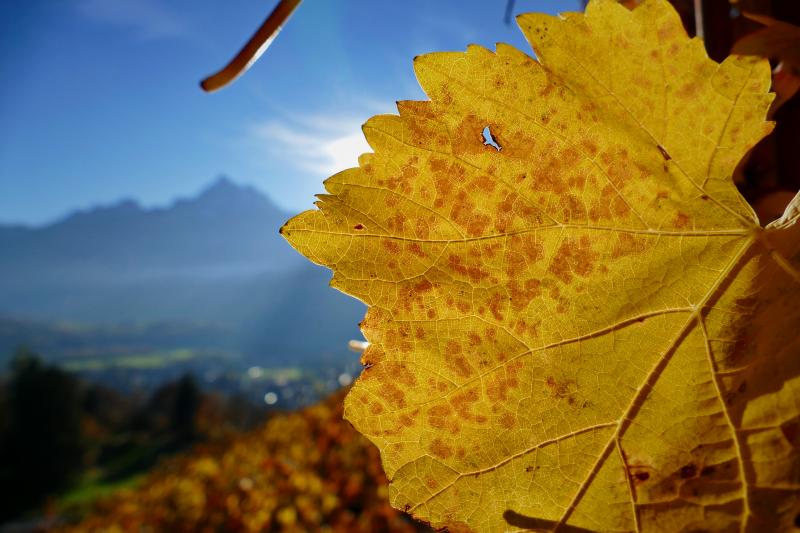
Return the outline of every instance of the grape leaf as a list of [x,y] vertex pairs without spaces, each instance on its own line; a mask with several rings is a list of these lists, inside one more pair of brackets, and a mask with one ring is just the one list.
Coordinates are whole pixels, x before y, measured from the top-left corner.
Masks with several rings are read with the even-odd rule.
[[359,167],[329,177],[317,207],[290,220],[281,232],[303,255],[335,272],[331,285],[370,305],[361,329],[371,344],[362,357],[366,368],[345,401],[345,417],[380,448],[393,504],[434,525],[456,531],[558,530],[563,531],[786,530],[798,519],[800,478],[800,194],[778,220],[763,228],[730,179],[736,164],[773,126],[763,119],[772,99],[767,61],[734,55],[719,65],[708,58],[699,39],[689,39],[667,1],[650,0],[631,11],[610,0],[592,0],[583,14],[523,15],[517,20],[540,61],[500,43],[495,52],[471,45],[465,53],[435,53],[415,58],[415,74],[431,101],[398,103],[399,115],[374,116],[363,127],[373,153],[360,156]]

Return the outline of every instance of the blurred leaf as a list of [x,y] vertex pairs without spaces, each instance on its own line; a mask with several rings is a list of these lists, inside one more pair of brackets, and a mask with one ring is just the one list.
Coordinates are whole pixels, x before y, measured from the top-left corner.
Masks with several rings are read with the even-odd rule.
[[740,39],[734,44],[732,53],[744,55],[753,55],[776,60],[778,64],[773,73],[773,84],[772,88],[776,95],[768,116],[772,117],[779,107],[795,95],[800,87],[800,27],[765,16],[745,13],[746,17],[767,26]]
[[767,58],[774,58],[786,63],[795,75],[800,75],[800,27],[763,15],[744,13],[746,17],[766,26],[738,40],[734,45],[732,52],[736,54],[749,55],[755,55]]

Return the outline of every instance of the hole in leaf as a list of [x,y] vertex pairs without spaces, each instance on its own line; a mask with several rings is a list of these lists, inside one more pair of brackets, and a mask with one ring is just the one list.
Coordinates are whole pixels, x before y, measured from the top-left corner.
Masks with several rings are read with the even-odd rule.
[[494,147],[499,152],[502,148],[496,141],[492,135],[491,131],[489,126],[487,126],[482,130],[482,135],[484,140],[483,144],[485,145]]
[[364,225],[360,223],[359,223],[354,226],[354,229],[359,231],[364,229]]

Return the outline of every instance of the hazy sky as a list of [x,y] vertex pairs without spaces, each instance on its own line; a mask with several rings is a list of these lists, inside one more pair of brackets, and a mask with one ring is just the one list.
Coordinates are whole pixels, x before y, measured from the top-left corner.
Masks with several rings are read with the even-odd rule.
[[[413,56],[437,50],[463,50],[469,42],[493,48],[495,42],[506,42],[531,51],[515,24],[504,25],[505,0],[305,0],[263,58],[232,86],[209,96],[198,88],[199,80],[224,65],[258,26],[276,2],[270,0],[9,0],[0,3],[0,222],[47,223],[70,210],[132,197],[148,205],[164,205],[177,196],[192,195],[220,173],[261,188],[283,207],[293,212],[310,207],[324,177],[355,164],[358,153],[368,150],[360,132],[360,125],[372,114],[394,112],[395,100],[424,98],[412,71]],[[540,11],[553,13],[579,10],[580,0],[517,0],[515,12]]]

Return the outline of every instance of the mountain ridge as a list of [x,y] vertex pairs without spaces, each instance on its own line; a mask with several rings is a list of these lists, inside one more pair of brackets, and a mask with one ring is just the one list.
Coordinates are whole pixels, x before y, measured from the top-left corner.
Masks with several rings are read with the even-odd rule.
[[58,263],[57,279],[84,278],[88,272],[97,280],[110,277],[118,281],[173,274],[182,277],[225,275],[226,268],[254,273],[271,269],[284,270],[298,265],[302,262],[277,235],[278,228],[289,217],[254,187],[237,185],[227,178],[221,178],[194,197],[177,199],[170,206],[161,208],[144,208],[133,200],[125,199],[113,204],[74,212],[49,225],[22,229],[17,226],[0,226],[0,248],[14,251],[0,258],[0,277],[20,276],[34,278],[40,283],[52,280],[54,273],[50,265]]
[[216,198],[234,193],[245,193],[257,198],[276,212],[290,218],[290,213],[277,206],[268,195],[253,185],[238,183],[226,175],[222,174],[201,188],[196,194],[187,196],[177,196],[164,205],[147,206],[133,197],[123,196],[115,200],[95,203],[88,207],[71,209],[53,218],[52,220],[40,223],[12,222],[0,222],[0,232],[7,230],[23,230],[36,231],[45,229],[88,216],[105,213],[135,212],[139,214],[155,213],[167,211],[177,206],[211,197]]
[[[301,358],[325,351],[344,349],[348,339],[358,335],[357,324],[365,312],[362,304],[326,286],[330,273],[305,261],[279,236],[278,229],[289,217],[257,189],[222,177],[192,197],[175,199],[168,207],[146,208],[129,199],[83,211],[75,211],[59,221],[35,229],[0,225],[0,250],[11,252],[0,254],[0,317],[36,321],[68,321],[87,324],[157,323],[162,322],[206,323],[236,333],[224,342],[246,353],[297,353]],[[7,335],[26,329],[13,325],[5,329]],[[30,328],[30,337],[35,340],[35,326]]]

